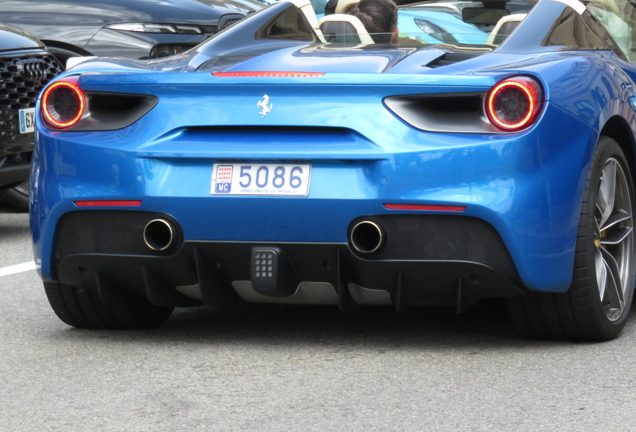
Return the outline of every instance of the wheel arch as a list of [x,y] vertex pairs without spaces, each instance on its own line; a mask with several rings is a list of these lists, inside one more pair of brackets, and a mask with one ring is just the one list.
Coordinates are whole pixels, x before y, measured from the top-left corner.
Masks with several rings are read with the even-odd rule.
[[600,132],[600,135],[609,137],[615,140],[619,145],[623,151],[628,161],[632,182],[636,187],[636,153],[634,149],[636,142],[634,138],[634,132],[627,122],[623,117],[617,115],[610,118],[605,124]]

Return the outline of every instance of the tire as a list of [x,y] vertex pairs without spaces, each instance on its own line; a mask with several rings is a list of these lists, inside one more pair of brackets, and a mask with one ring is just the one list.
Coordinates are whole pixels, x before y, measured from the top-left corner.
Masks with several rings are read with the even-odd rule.
[[74,327],[88,329],[103,329],[136,330],[160,327],[171,315],[175,308],[159,307],[146,302],[131,303],[126,306],[109,306],[102,302],[96,290],[76,287],[58,283],[44,283],[45,291],[50,304],[56,315],[65,323]]
[[514,327],[526,337],[537,339],[553,339],[583,341],[606,341],[616,338],[621,332],[629,315],[634,289],[634,235],[633,231],[634,191],[630,170],[624,154],[618,143],[609,137],[601,136],[594,151],[588,174],[581,211],[576,246],[572,285],[566,293],[529,293],[523,296],[507,299],[507,310]]
[[17,209],[24,212],[28,212],[29,208],[29,195],[30,181],[26,180],[18,185],[8,189],[4,191],[3,199]]

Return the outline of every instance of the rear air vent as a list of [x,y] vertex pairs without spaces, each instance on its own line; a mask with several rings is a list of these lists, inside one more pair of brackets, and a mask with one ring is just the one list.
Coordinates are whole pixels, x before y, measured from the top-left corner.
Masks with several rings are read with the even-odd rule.
[[484,103],[485,93],[468,93],[450,94],[429,94],[394,96],[383,99],[386,107],[405,122],[417,129],[434,132],[473,133],[500,133],[501,131],[493,126],[487,119],[484,109]]
[[337,145],[345,146],[350,145],[357,145],[366,140],[350,129],[337,127],[306,127],[284,126],[219,126],[205,127],[197,126],[183,129],[179,135],[178,141],[197,141],[206,142],[209,147],[225,142],[239,142],[260,147],[266,147],[275,141],[278,146],[282,146],[297,149],[302,149],[304,145],[313,145],[320,142],[322,146]]
[[[347,128],[333,127],[308,127],[256,126],[252,127],[241,125],[235,126],[201,127],[190,127],[171,131],[166,134],[174,145],[183,148],[206,148],[214,151],[218,158],[226,159],[231,158],[253,158],[261,152],[267,152],[268,158],[273,154],[284,154],[280,151],[284,149],[286,158],[292,157],[303,161],[310,155],[319,154],[323,156],[326,148],[336,149],[343,158],[350,159],[357,159],[368,156],[369,149],[375,148],[370,141],[353,130]],[[234,143],[234,147],[226,147],[228,142]]]
[[473,58],[479,56],[473,53],[446,53],[446,54],[436,59],[430,63],[426,65],[427,67],[434,68],[440,67],[452,64]]
[[158,97],[151,95],[105,92],[85,92],[87,111],[88,115],[86,115],[73,126],[68,128],[67,131],[101,131],[122,129],[130,125],[135,122],[152,109],[158,102]]

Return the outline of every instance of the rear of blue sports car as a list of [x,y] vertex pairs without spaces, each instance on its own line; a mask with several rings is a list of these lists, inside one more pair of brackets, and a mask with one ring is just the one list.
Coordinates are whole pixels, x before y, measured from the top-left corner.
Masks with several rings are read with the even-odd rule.
[[539,16],[583,18],[565,3],[546,1],[539,4],[503,45],[426,44],[402,34],[401,44],[386,46],[325,43],[291,3],[274,4],[188,53],[160,61],[114,61],[98,59],[82,63],[48,86],[41,95],[32,179],[31,218],[35,255],[50,303],[61,320],[78,327],[136,328],[160,325],[175,307],[206,306],[223,307],[243,302],[336,305],[345,310],[367,305],[387,305],[399,310],[413,306],[454,306],[459,312],[483,299],[524,296],[528,293],[566,294],[573,280],[574,251],[590,158],[598,138],[599,99],[574,94],[574,89],[599,85],[607,68],[596,51],[561,53],[548,46],[538,55],[531,48],[539,45],[552,24]]

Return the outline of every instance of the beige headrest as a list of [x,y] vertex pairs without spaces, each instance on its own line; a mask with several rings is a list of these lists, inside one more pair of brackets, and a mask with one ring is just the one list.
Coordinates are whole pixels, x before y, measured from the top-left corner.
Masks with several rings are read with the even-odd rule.
[[347,14],[352,7],[360,1],[358,0],[339,0],[335,9],[335,13],[338,14]]
[[356,17],[352,15],[344,14],[331,14],[325,16],[319,20],[319,24],[322,30],[322,24],[329,22],[346,22],[352,25],[355,29],[357,33],[360,40],[361,44],[366,45],[374,44],[373,40],[364,26],[360,20]]

